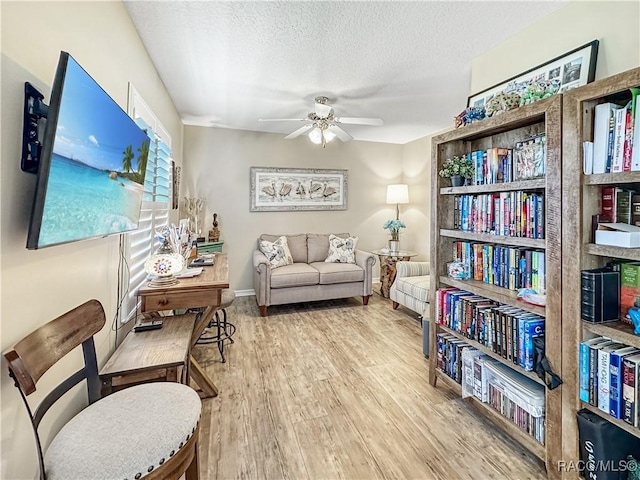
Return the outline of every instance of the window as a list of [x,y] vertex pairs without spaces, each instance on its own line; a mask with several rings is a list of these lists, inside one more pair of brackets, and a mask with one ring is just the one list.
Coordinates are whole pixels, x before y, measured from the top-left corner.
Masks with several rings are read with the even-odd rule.
[[129,114],[141,128],[145,130],[150,138],[149,152],[146,171],[142,206],[138,230],[126,234],[125,248],[124,255],[128,263],[128,272],[124,271],[121,280],[121,284],[126,292],[120,312],[120,322],[126,322],[135,317],[137,309],[137,293],[140,286],[145,282],[147,274],[144,270],[144,262],[153,252],[159,243],[155,237],[156,230],[162,226],[168,225],[171,194],[170,184],[172,180],[171,137],[133,86],[129,83]]

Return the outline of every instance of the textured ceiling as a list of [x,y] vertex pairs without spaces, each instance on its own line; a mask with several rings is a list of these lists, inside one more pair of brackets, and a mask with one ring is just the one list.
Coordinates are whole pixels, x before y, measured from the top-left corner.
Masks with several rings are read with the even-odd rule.
[[469,89],[471,61],[512,35],[565,4],[565,0],[529,2],[439,1],[406,2],[338,1],[270,2],[222,1],[133,1],[124,3],[184,123],[288,134],[302,125],[290,122],[258,123],[257,118],[302,118],[313,109],[314,98],[319,94],[327,95],[338,117],[381,117],[385,126],[343,126],[355,139],[403,144],[451,126],[455,115],[465,107]]

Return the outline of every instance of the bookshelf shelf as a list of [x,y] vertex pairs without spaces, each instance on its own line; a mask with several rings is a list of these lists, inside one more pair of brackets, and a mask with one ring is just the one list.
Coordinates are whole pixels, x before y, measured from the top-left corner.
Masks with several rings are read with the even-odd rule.
[[639,437],[638,430],[581,401],[579,395],[580,368],[578,361],[579,342],[594,334],[614,338],[626,344],[640,347],[640,338],[633,335],[631,327],[619,322],[600,324],[593,324],[581,321],[581,271],[602,266],[612,257],[640,261],[640,249],[630,249],[591,243],[591,217],[601,212],[601,186],[640,184],[640,172],[630,172],[584,175],[582,162],[583,142],[594,140],[594,118],[596,105],[611,101],[622,103],[622,99],[631,100],[629,88],[640,86],[640,68],[636,68],[563,93],[563,128],[562,149],[563,155],[562,184],[562,204],[572,206],[562,211],[562,341],[562,377],[563,381],[562,410],[564,414],[562,430],[563,441],[562,458],[568,461],[577,461],[579,457],[578,433],[576,413],[582,406]]
[[489,193],[509,191],[528,190],[540,190],[545,188],[546,181],[543,177],[539,179],[536,179],[512,182],[492,184],[455,187],[444,187],[440,189],[440,193],[444,195],[455,195],[481,193]]
[[517,297],[517,292],[500,287],[475,280],[458,280],[443,276],[439,280],[442,284],[454,287],[471,292],[501,303],[517,307],[523,310],[543,316],[545,315],[545,308],[520,301]]
[[472,346],[516,371],[517,372],[544,386],[545,384],[534,372],[528,371],[499,355],[480,343],[463,335],[460,333],[444,325],[439,325],[440,328],[446,332],[468,343]]
[[618,258],[632,260],[640,260],[640,248],[628,248],[596,244],[590,243],[584,245],[584,250],[587,254],[600,256],[603,257]]
[[640,348],[640,336],[638,336],[633,333],[634,327],[621,321],[602,324],[595,324],[583,321],[583,327],[594,334],[611,338],[627,345]]
[[[501,425],[506,434],[516,441],[521,444],[537,457],[543,461],[545,460],[545,446],[523,431],[508,419],[501,415],[487,404],[482,402],[475,397],[465,397],[465,401],[486,416],[492,421]],[[445,373],[438,369],[436,374],[438,378],[458,395],[461,396],[462,392],[461,385],[456,382],[445,374]]]
[[636,171],[637,172],[627,172],[611,173],[587,175],[583,175],[583,185],[612,185],[619,184],[636,183],[640,182],[640,172]]
[[[562,215],[561,194],[561,165],[562,95],[557,95],[546,99],[464,127],[432,137],[431,206],[433,214],[431,220],[431,260],[430,264],[431,298],[436,298],[436,290],[446,286],[454,287],[545,317],[546,356],[554,371],[561,375],[562,349],[562,296],[560,240]],[[547,294],[546,308],[519,301],[515,291],[474,280],[455,280],[447,276],[447,263],[453,261],[454,244],[458,239],[464,241],[477,241],[486,243],[544,250]],[[532,239],[524,237],[511,237],[454,230],[456,195],[501,193],[511,191],[536,191],[544,194],[545,239]],[[460,156],[471,152],[499,148],[514,148],[518,142],[543,133],[546,135],[546,177],[521,181],[472,186],[452,187],[438,173],[445,160],[455,155]],[[562,478],[557,466],[562,454],[562,386],[553,390],[545,390],[546,432],[546,444],[542,445],[487,405],[471,401],[494,424],[501,427],[546,462],[548,478]],[[446,332],[458,336],[489,356],[501,361],[539,383],[538,377],[505,360],[485,347],[435,323],[430,330],[430,366],[429,382],[435,386],[438,379],[448,384],[445,374],[437,375],[437,334]],[[436,302],[430,302],[430,318],[436,318]]]
[[536,239],[524,237],[516,237],[483,233],[470,232],[453,229],[440,229],[440,236],[466,240],[478,241],[495,244],[528,247],[540,249],[546,249],[546,241],[543,239]]
[[629,433],[635,436],[640,438],[640,429],[636,428],[631,425],[604,412],[598,408],[591,405],[585,402],[581,401],[581,406],[586,409],[598,415]]

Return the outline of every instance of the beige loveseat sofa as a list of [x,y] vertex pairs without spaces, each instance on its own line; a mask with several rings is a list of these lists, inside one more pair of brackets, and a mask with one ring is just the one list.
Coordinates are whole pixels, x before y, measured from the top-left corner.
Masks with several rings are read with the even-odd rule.
[[[376,261],[375,255],[355,249],[355,263],[325,263],[329,250],[329,234],[305,234],[285,235],[294,264],[271,268],[268,258],[259,249],[261,240],[275,242],[281,235],[262,234],[258,240],[258,247],[253,254],[254,278],[254,287],[261,316],[266,316],[268,306],[303,302],[362,296],[364,305],[368,304],[369,299],[372,294],[372,269]],[[334,234],[342,238],[348,238],[350,234]]]

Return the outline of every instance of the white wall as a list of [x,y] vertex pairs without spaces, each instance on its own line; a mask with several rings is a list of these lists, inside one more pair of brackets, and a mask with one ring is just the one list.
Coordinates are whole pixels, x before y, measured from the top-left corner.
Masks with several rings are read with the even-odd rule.
[[[358,248],[369,250],[385,246],[389,236],[382,226],[387,219],[395,218],[395,205],[386,205],[386,186],[391,183],[399,183],[402,179],[402,147],[398,145],[355,141],[345,143],[335,140],[323,148],[310,142],[307,137],[285,141],[285,135],[204,127],[185,126],[184,168],[182,173],[181,196],[197,196],[207,198],[206,230],[211,228],[211,213],[217,212],[225,252],[229,255],[231,288],[236,290],[253,289],[252,253],[256,246],[256,239],[262,233],[329,233],[347,232],[359,236]],[[271,167],[348,169],[348,209],[343,211],[266,212],[249,212],[249,170],[250,166]],[[417,248],[412,239],[403,234],[401,240],[404,248]],[[410,221],[407,230],[414,228]]]
[[[118,253],[118,237],[91,240],[34,251],[26,251],[26,238],[36,176],[21,172],[19,168],[24,82],[29,81],[42,91],[47,102],[60,50],[68,51],[126,111],[127,103],[127,82],[132,82],[172,135],[176,160],[181,164],[182,128],[180,119],[142,44],[122,3],[116,2],[1,2],[2,81],[1,85],[0,234],[1,268],[0,345],[3,352],[35,328],[91,298],[100,299],[106,310],[107,324],[97,337],[98,360],[102,365],[113,347],[114,337],[109,325],[115,313]],[[7,375],[7,367],[3,357],[0,367],[1,409],[1,478],[13,479],[32,478],[37,470],[37,457],[31,427],[17,390]],[[81,355],[75,355],[43,377],[43,384],[56,384],[79,368]],[[71,401],[65,401],[60,411],[51,412],[60,419],[52,426],[53,431],[84,404],[84,394],[76,393]],[[48,439],[50,426],[45,422],[44,439]]]
[[574,0],[573,2],[558,10],[510,38],[472,62],[472,71],[470,93],[475,93],[523,72],[596,39],[600,41],[596,69],[596,79],[605,78],[640,65],[640,36],[638,32],[638,20],[640,16],[640,1],[594,1]]

